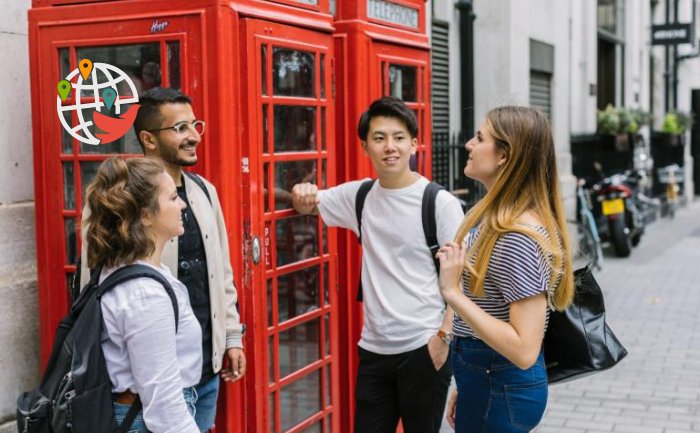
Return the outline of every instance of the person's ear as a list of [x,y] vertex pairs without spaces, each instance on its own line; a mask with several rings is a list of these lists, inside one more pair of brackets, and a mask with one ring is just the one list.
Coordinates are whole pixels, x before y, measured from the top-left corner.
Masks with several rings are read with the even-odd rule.
[[145,209],[142,209],[140,221],[143,226],[145,227],[149,227],[153,224],[154,218],[152,217],[154,217],[151,212]]
[[413,155],[417,153],[417,138],[412,138],[411,141],[411,154]]
[[362,140],[361,143],[361,145],[364,151],[365,155],[369,156],[368,155],[368,145],[366,140]]
[[503,167],[507,161],[508,158],[507,157],[506,152],[500,151],[498,153],[497,168],[499,168],[499,169]]
[[158,142],[156,137],[154,133],[143,130],[139,134],[140,140],[144,147],[145,153],[154,153],[158,148]]

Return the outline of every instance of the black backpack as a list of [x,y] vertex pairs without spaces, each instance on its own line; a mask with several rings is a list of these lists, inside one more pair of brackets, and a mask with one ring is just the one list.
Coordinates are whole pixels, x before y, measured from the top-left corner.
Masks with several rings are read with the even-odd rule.
[[99,272],[95,273],[73,305],[70,312],[59,324],[50,357],[41,381],[38,387],[19,396],[17,400],[17,420],[18,432],[37,433],[126,433],[143,406],[138,398],[132,405],[123,423],[118,427],[113,412],[112,386],[101,345],[101,335],[103,327],[103,319],[100,304],[101,296],[117,285],[136,278],[146,277],[154,279],[163,285],[172,302],[175,315],[176,331],[179,318],[177,302],[171,285],[158,271],[146,265],[134,264],[119,269],[98,285]]
[[[435,256],[440,247],[437,238],[437,230],[435,208],[436,198],[439,191],[443,189],[438,183],[430,182],[426,187],[423,194],[422,205],[422,225],[425,238],[438,275],[440,272],[440,262]],[[372,179],[362,183],[356,195],[355,209],[358,226],[358,242],[362,245],[362,214],[366,197],[374,185],[377,179]],[[360,278],[357,297],[357,301],[363,300],[361,279]]]

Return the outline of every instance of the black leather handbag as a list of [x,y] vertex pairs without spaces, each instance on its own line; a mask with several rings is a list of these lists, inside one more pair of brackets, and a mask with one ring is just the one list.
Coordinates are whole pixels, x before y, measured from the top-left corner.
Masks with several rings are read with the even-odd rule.
[[628,353],[605,322],[605,309],[602,291],[592,273],[589,265],[574,272],[575,286],[575,297],[573,302],[565,311],[552,311],[544,340],[544,354],[549,384],[563,382],[583,377],[593,373],[611,368],[624,358]]

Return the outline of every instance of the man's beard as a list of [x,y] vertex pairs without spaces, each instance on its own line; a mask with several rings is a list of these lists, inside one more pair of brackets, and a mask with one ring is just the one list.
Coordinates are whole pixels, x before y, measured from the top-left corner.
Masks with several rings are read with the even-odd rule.
[[[172,151],[168,148],[161,148],[161,153],[160,157],[167,163],[184,167],[194,166],[198,161],[196,154],[196,146],[195,149],[195,153],[194,160],[186,160],[179,157],[178,152],[180,149],[181,144],[176,150]],[[184,143],[185,145],[190,143]]]

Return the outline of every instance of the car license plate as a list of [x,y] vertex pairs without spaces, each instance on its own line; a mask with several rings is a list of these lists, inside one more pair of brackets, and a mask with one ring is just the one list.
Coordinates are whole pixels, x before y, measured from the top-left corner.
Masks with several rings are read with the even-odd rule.
[[604,216],[616,214],[623,213],[625,209],[624,204],[624,200],[620,198],[616,199],[602,201],[602,212]]

